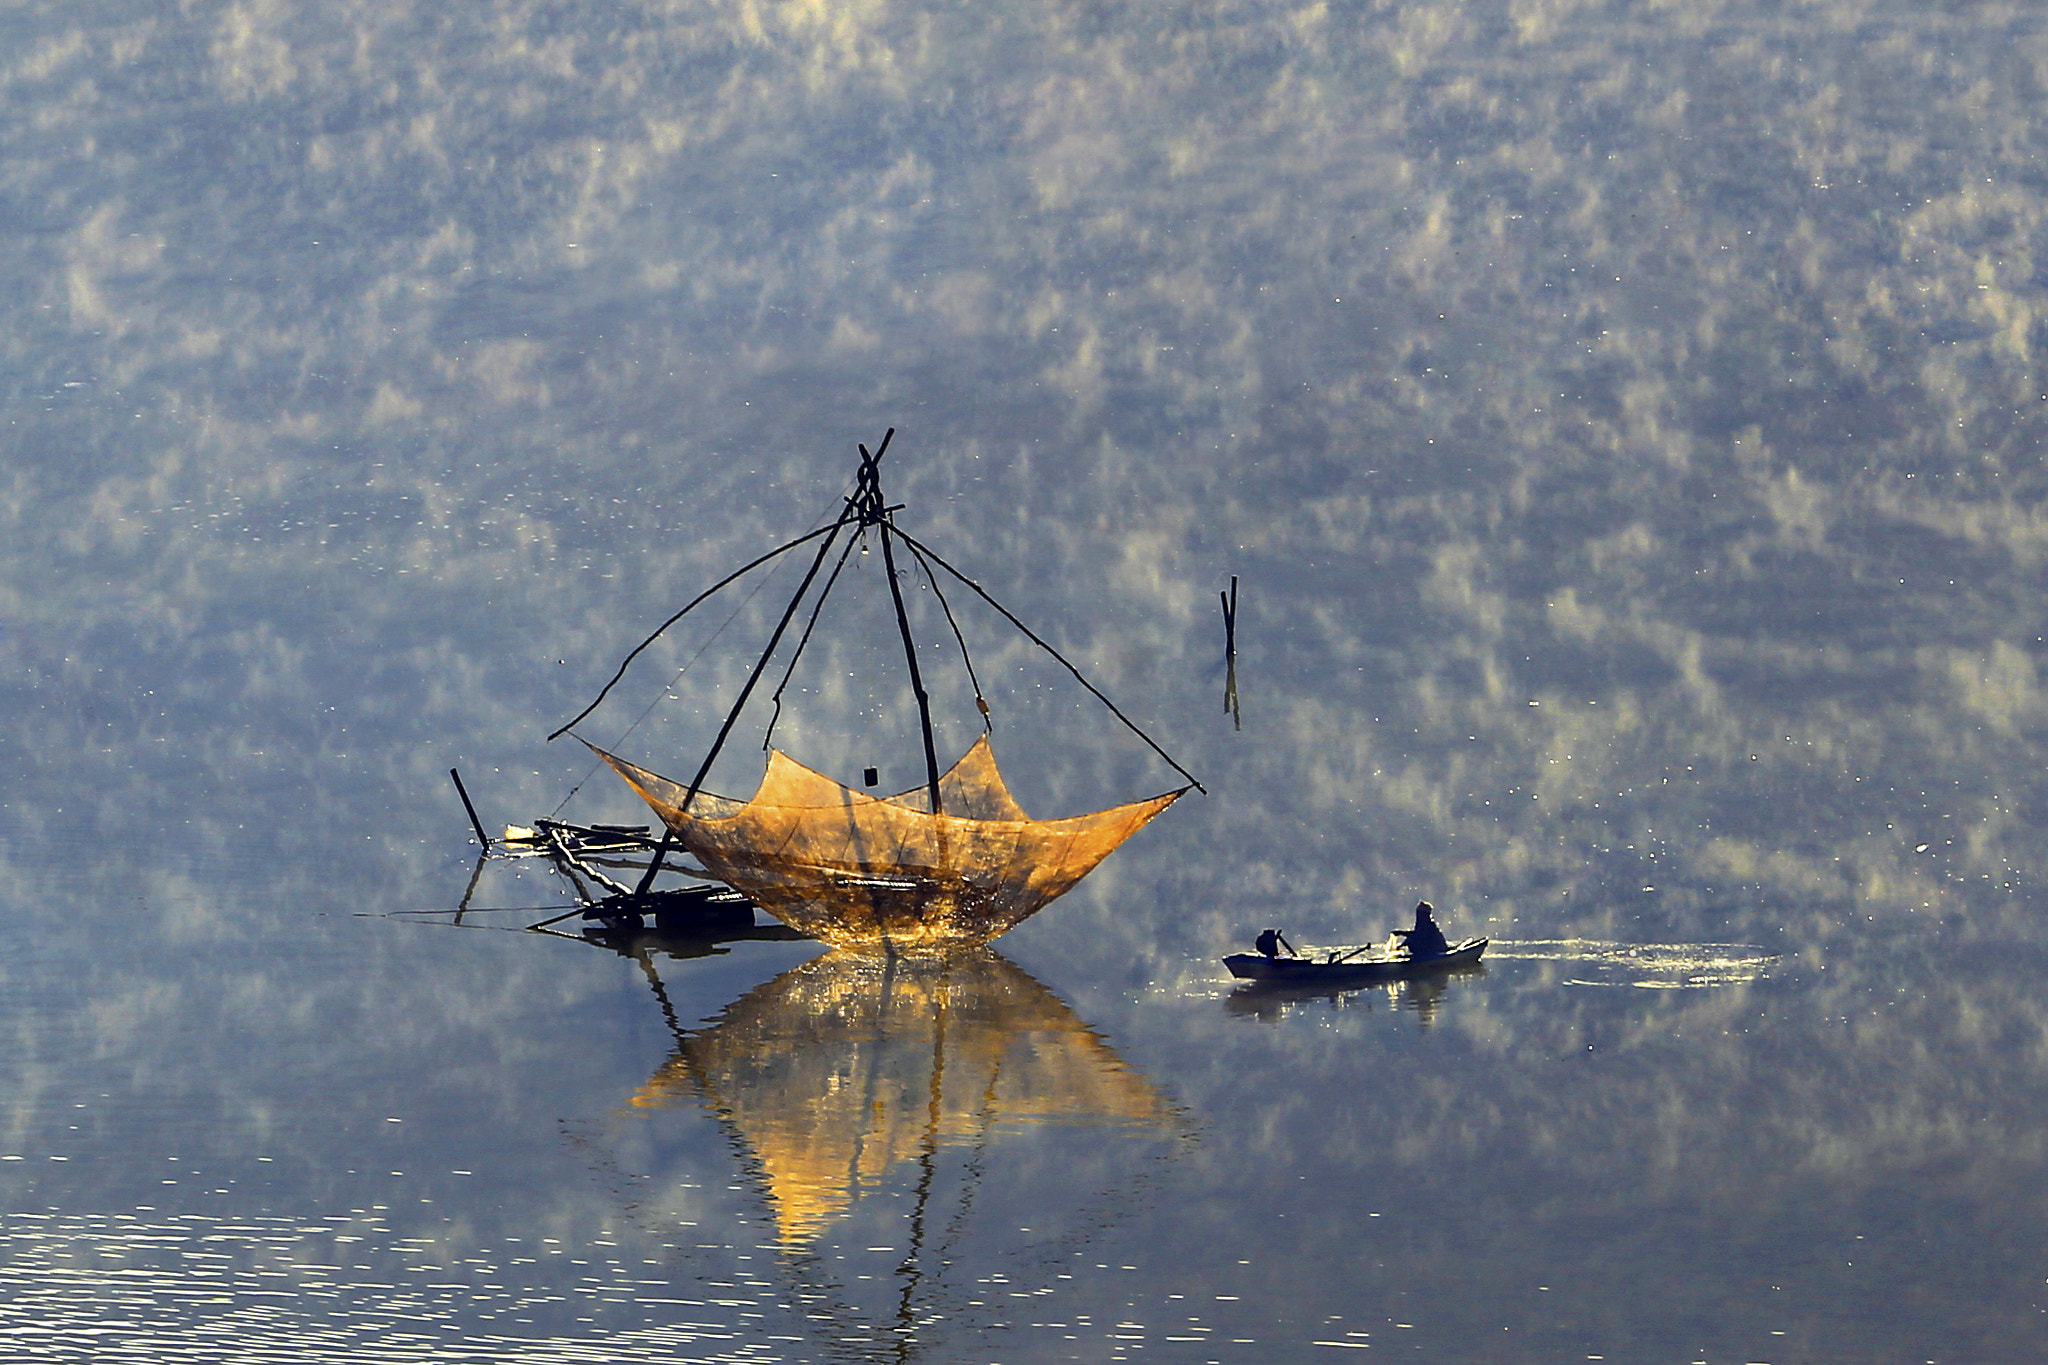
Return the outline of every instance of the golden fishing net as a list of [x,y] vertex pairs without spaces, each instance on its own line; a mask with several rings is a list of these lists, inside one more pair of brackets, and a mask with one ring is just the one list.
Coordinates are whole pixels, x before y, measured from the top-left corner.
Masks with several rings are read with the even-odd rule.
[[1009,794],[984,735],[939,781],[941,814],[932,815],[927,787],[880,798],[857,792],[775,750],[756,795],[744,802],[700,792],[683,811],[684,786],[597,750],[642,796],[711,875],[741,891],[782,922],[840,947],[919,948],[958,942],[982,943],[1005,932],[1067,890],[1187,789],[1090,814],[1057,820],[1030,820]]

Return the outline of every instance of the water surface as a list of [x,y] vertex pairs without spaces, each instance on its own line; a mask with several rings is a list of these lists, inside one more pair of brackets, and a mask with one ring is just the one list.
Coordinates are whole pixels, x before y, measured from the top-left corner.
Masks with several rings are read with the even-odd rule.
[[[2027,1361],[2043,1351],[2042,687],[2042,23],[2023,5],[1812,2],[1042,6],[995,15],[912,5],[135,5],[18,4],[2,19],[0,687],[0,889],[15,947],[1,967],[0,1248],[7,1355],[26,1360],[1320,1360],[1349,1349],[1453,1360]],[[886,475],[900,520],[1041,631],[1205,783],[1062,900],[954,974],[889,977],[797,942],[607,946],[515,931],[569,894],[535,863],[472,875],[473,847],[445,771],[459,765],[489,822],[646,819],[630,792],[548,732],[588,702],[623,652],[719,574],[836,513],[861,443],[894,428]],[[1177,786],[1175,776],[993,614],[957,600],[1011,788],[1034,815],[1067,815]],[[775,742],[821,770],[909,786],[923,765],[877,555],[853,560],[786,699]],[[657,645],[582,733],[687,778],[801,570],[746,582]],[[1427,896],[1451,933],[1493,937],[1484,971],[1372,992],[1247,1000],[1216,965],[1268,924],[1307,944],[1375,938]],[[946,752],[981,732],[950,633],[925,588],[909,591]],[[756,708],[712,774],[719,791],[750,791],[767,712]],[[1241,581],[1233,718],[1216,594]]]

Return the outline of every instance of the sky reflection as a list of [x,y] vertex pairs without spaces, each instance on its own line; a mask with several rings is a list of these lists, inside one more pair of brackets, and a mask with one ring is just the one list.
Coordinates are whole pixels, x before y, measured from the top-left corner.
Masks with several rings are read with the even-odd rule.
[[[207,8],[169,20],[112,3],[16,16],[16,432],[5,648],[40,738],[16,755],[39,772],[116,742],[163,780],[294,793],[336,761],[466,733],[473,764],[516,768],[512,799],[551,805],[561,772],[529,740],[536,717],[568,714],[636,629],[723,566],[803,526],[839,485],[851,441],[900,424],[899,485],[916,518],[1176,736],[1268,833],[1237,865],[1245,888],[1294,879],[1303,908],[1380,885],[1502,900],[1524,932],[1757,932],[1793,902],[1802,939],[1956,913],[2010,923],[2003,894],[2036,871],[2021,819],[2037,782],[2011,742],[2039,732],[2030,181],[2025,128],[1985,121],[1984,107],[2024,104],[2035,26],[2015,14],[1972,24],[1871,3],[1808,7],[1794,28],[1745,3],[1695,7],[1687,23],[1560,3],[1171,16],[1055,12],[986,29],[884,5],[822,24],[798,8],[428,17],[405,6]],[[1245,576],[1247,738],[1224,737],[1193,698],[1224,573]],[[1057,806],[1130,777],[1088,735],[1043,798]],[[1351,821],[1380,845],[1355,880],[1315,840]],[[834,731],[851,695],[820,684],[817,729]],[[717,708],[715,673],[682,700],[688,720]],[[1011,704],[1025,742],[1045,742],[1040,716]]]

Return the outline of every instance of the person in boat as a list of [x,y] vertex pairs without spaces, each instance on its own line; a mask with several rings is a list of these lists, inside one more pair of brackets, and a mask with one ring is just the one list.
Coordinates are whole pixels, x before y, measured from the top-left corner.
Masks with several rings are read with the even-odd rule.
[[1416,906],[1413,927],[1405,930],[1397,929],[1392,933],[1403,942],[1411,958],[1441,956],[1449,950],[1448,942],[1433,918],[1433,907],[1425,900]]
[[1279,948],[1284,946],[1289,956],[1298,956],[1297,952],[1280,931],[1275,928],[1268,928],[1258,935],[1255,941],[1255,948],[1260,954],[1269,959],[1274,959],[1278,957]]

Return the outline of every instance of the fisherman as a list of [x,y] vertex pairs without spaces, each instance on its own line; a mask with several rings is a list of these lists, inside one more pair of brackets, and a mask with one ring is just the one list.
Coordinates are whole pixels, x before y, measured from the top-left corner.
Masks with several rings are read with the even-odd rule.
[[1269,959],[1277,959],[1279,947],[1284,946],[1290,956],[1298,956],[1297,952],[1277,928],[1268,928],[1258,935],[1255,941],[1255,948],[1260,954]]
[[1403,941],[1411,958],[1439,957],[1449,951],[1449,943],[1433,918],[1433,907],[1425,900],[1416,905],[1414,926],[1408,930],[1396,929],[1392,933]]

